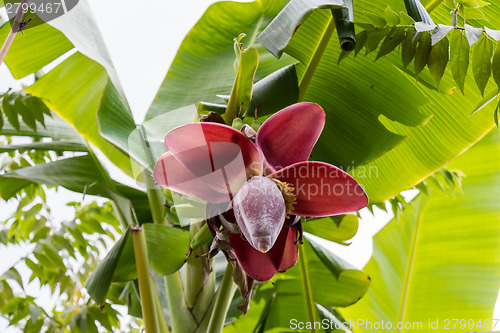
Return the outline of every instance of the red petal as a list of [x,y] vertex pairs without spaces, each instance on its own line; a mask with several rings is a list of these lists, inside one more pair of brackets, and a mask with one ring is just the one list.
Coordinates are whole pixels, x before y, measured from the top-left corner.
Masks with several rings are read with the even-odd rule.
[[218,170],[224,170],[232,191],[235,193],[244,182],[253,175],[262,175],[262,163],[259,152],[253,142],[245,137],[242,133],[226,125],[215,123],[190,123],[170,131],[165,138],[165,143],[171,153],[186,167],[195,175],[199,177],[203,176]]
[[[228,240],[237,258],[238,262],[246,273],[252,278],[258,281],[266,281],[272,278],[276,274],[277,270],[270,254],[273,249],[266,253],[263,253],[253,248],[244,238],[241,234],[231,234]],[[278,245],[276,242],[273,248]]]
[[159,184],[175,191],[187,194],[209,202],[218,203],[230,201],[230,197],[227,191],[224,187],[224,179],[222,172],[216,173],[211,173],[203,177],[198,177],[186,168],[169,152],[167,152],[159,158],[155,166],[154,177]]
[[256,144],[262,152],[270,166],[277,170],[298,162],[305,161],[309,158],[311,152],[320,135],[325,123],[325,114],[323,110],[318,104],[304,102],[292,105],[280,111],[265,121],[258,130],[256,137]]
[[269,252],[263,253],[253,248],[245,239],[241,234],[231,234],[228,240],[233,249],[239,263],[247,274],[252,278],[258,281],[266,281],[272,278],[278,270],[283,271],[293,266],[297,260],[298,254],[297,245],[291,244],[297,240],[297,227],[287,227],[283,228],[274,245]]
[[294,164],[272,174],[268,176],[289,183],[294,189],[297,200],[292,213],[297,215],[318,217],[335,215],[355,212],[364,207],[368,204],[368,197],[357,181],[344,171],[332,165],[321,162],[313,162],[307,161]]
[[298,244],[297,246],[298,238],[298,233],[299,229],[297,225],[288,228],[287,236],[280,264],[278,268],[278,272],[283,272],[294,266],[297,262],[298,258]]

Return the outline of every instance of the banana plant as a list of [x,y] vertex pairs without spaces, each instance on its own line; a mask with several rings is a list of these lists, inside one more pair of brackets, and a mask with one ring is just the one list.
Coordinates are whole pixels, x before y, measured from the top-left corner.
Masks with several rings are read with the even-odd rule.
[[[34,84],[0,95],[0,134],[6,138],[0,176],[0,197],[20,201],[21,216],[11,222],[34,243],[45,237],[31,235],[25,224],[43,220],[41,205],[23,198],[41,196],[45,188],[60,186],[77,193],[105,198],[115,233],[100,232],[106,217],[97,214],[97,225],[83,232],[105,234],[116,239],[105,255],[96,246],[100,261],[87,269],[84,279],[85,316],[77,313],[50,326],[50,314],[37,315],[34,300],[15,296],[10,285],[19,277],[14,272],[1,278],[0,293],[14,301],[0,302],[0,313],[25,330],[50,332],[56,328],[96,332],[95,319],[107,330],[120,329],[114,312],[107,310],[114,304],[126,304],[128,312],[148,332],[277,332],[302,329],[314,332],[372,332],[369,327],[352,325],[361,319],[394,324],[388,330],[403,332],[405,322],[437,323],[442,328],[446,319],[473,320],[474,326],[452,328],[457,331],[493,330],[495,326],[475,325],[489,320],[499,286],[497,265],[499,208],[495,158],[498,154],[498,87],[500,83],[499,4],[480,1],[423,1],[259,0],[247,3],[221,2],[211,5],[185,38],[142,124],[135,123],[115,70],[86,1],[81,0],[66,13],[45,23],[39,13],[31,13],[37,25],[16,17],[0,26],[1,55],[16,80],[37,72]],[[362,271],[335,254],[333,242],[345,246],[357,231],[360,208],[384,207],[386,199],[393,204],[395,219],[375,237],[374,257]],[[61,242],[50,247],[44,242],[29,266],[35,277],[41,274],[35,267],[51,262],[63,270],[67,263],[58,256],[74,245]],[[136,187],[117,182],[103,156],[135,181]],[[399,193],[413,187],[421,193],[408,204]],[[16,239],[5,223],[0,232],[6,243]],[[82,228],[72,228],[71,237],[81,241]],[[10,142],[17,136],[29,137],[28,143]],[[45,74],[39,71],[54,61],[58,64]],[[49,285],[62,287],[55,279]],[[472,244],[483,244],[473,251]]]

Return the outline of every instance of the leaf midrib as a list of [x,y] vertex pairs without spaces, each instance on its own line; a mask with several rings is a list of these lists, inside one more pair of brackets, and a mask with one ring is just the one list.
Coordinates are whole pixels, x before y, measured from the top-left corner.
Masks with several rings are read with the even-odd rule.
[[[413,272],[414,265],[415,255],[421,224],[423,213],[421,213],[418,218],[416,222],[415,228],[412,239],[409,256],[407,262],[405,275],[403,283],[403,292],[401,298],[398,316],[398,323],[402,323],[404,318],[407,305],[411,279]],[[402,331],[402,328],[398,328],[396,332],[399,333]],[[426,205],[424,202],[424,206]]]

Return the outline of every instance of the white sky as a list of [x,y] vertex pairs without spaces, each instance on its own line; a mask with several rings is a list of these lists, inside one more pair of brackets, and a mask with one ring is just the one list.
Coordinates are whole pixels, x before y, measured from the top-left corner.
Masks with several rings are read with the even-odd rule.
[[[176,52],[184,37],[210,4],[216,1],[210,0],[190,0],[176,1],[144,0],[140,1],[122,0],[88,0],[117,71],[136,122],[141,122],[167,72]],[[366,209],[362,213],[363,219],[360,223],[360,228],[350,247],[334,246],[333,251],[358,268],[362,268],[371,256],[372,246],[372,236],[392,218],[391,214],[387,214],[379,211],[374,218]],[[48,199],[53,215],[62,220],[72,218],[72,210],[64,206],[68,202],[81,200],[81,196],[61,189],[57,193],[50,191]],[[30,249],[9,247],[0,250],[0,275],[21,256]],[[19,88],[20,83],[30,84],[32,79],[29,77],[21,82],[15,82],[4,64],[0,65],[0,91],[4,91],[9,87]],[[31,285],[28,292],[33,296],[40,295],[40,304],[49,308],[53,303],[47,290],[40,292],[36,283]],[[3,220],[9,216],[15,206],[11,203],[0,203],[0,219]],[[4,321],[0,319],[0,332],[7,332]],[[500,308],[497,303],[497,319]]]

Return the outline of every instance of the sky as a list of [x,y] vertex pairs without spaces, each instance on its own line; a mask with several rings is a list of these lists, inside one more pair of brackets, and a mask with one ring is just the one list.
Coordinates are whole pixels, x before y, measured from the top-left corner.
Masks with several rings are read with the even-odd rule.
[[[179,1],[143,0],[139,1],[123,0],[87,0],[92,8],[94,15],[110,54],[136,122],[142,121],[162,82],[182,40],[213,0],[187,0]],[[333,245],[332,251],[358,268],[362,268],[370,258],[372,251],[372,237],[392,218],[392,214],[383,212],[377,209],[374,217],[365,208],[361,213],[362,217],[358,233],[353,239],[350,246]],[[61,189],[57,191],[49,190],[48,201],[56,218],[62,220],[72,218],[73,210],[65,206],[66,202],[82,200],[80,195]],[[0,275],[21,256],[31,249],[10,247],[0,249]],[[13,79],[5,65],[0,65],[0,92],[6,90],[10,87],[20,88],[21,84],[30,85],[33,79],[29,77],[17,82]],[[54,301],[47,289],[40,291],[36,281],[27,291],[33,295],[39,295],[39,304],[45,306],[48,311]],[[0,203],[0,220],[7,218],[15,206],[13,202]],[[6,323],[0,319],[0,332],[8,332],[3,325]],[[499,317],[500,307],[497,301],[496,317]],[[412,198],[416,192],[408,192],[407,197]]]

